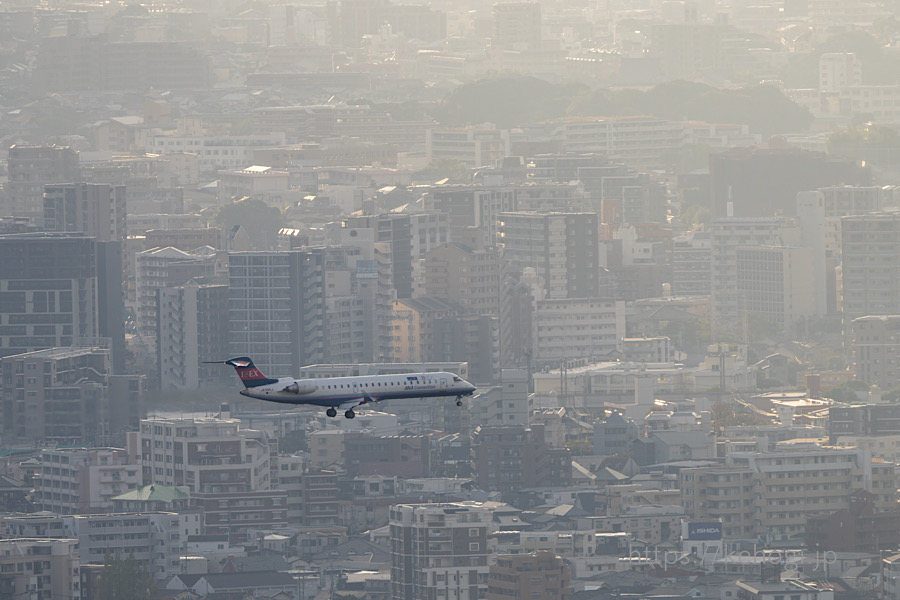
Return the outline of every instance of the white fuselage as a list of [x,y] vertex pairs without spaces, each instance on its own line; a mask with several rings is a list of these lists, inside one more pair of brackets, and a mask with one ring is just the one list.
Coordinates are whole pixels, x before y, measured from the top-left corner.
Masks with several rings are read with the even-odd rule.
[[390,399],[407,398],[466,396],[472,395],[476,389],[472,384],[451,373],[438,372],[434,373],[417,373],[394,375],[378,375],[309,379],[279,378],[277,382],[245,389],[239,392],[246,396],[268,401],[291,404],[349,408],[362,404]]

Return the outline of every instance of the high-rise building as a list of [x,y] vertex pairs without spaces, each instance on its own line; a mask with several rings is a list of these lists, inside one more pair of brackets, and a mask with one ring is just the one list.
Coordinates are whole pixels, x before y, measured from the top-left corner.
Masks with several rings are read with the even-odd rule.
[[519,273],[531,266],[544,285],[542,297],[548,299],[600,297],[599,276],[599,229],[598,216],[594,213],[550,213],[516,212],[500,214],[500,238],[505,258],[511,270]]
[[489,570],[486,600],[506,600],[510,598],[537,598],[557,600],[568,600],[572,595],[571,580],[571,572],[568,564],[559,556],[547,551],[541,551],[533,553],[497,555],[496,562]]
[[222,326],[228,319],[228,285],[209,285],[190,282],[184,286],[157,288],[158,331],[156,337],[158,373],[159,379],[156,389],[197,389],[221,381],[222,373],[219,365],[204,364],[208,361],[220,359],[223,349],[228,347],[228,329]]
[[393,281],[396,290],[397,298],[408,298],[412,296],[413,284],[413,235],[410,215],[406,214],[386,213],[378,215],[371,215],[353,216],[347,219],[345,227],[354,228],[369,228],[374,230],[375,234],[374,242],[391,242],[391,249]]
[[737,247],[737,291],[740,295],[743,310],[755,326],[769,328],[773,334],[792,331],[817,315],[817,299],[815,292],[813,261],[813,249],[809,247],[776,246]]
[[672,259],[672,294],[678,296],[708,296],[711,292],[710,284],[712,253],[710,235],[706,232],[696,232],[673,239]]
[[710,228],[712,253],[711,274],[711,309],[713,317],[719,323],[737,323],[742,315],[742,299],[738,286],[737,274],[738,248],[745,247],[779,245],[782,239],[780,233],[784,220],[773,218],[736,218],[714,220]]
[[531,344],[535,368],[558,365],[560,360],[575,358],[597,358],[615,352],[626,333],[625,322],[625,302],[598,298],[574,298],[570,299],[535,300],[532,316]]
[[391,507],[390,514],[392,600],[419,600],[425,598],[437,598],[440,590],[449,598],[464,600],[476,600],[483,597],[487,590],[488,569],[488,536],[493,532],[492,511],[476,503],[449,503],[445,504],[399,504]]
[[480,233],[481,239],[479,244],[470,244],[475,251],[493,247],[498,244],[498,218],[501,213],[517,210],[516,195],[515,189],[508,187],[486,187],[469,185],[436,186],[426,197],[426,206],[430,209],[448,214],[450,241],[461,241],[473,237],[469,231],[473,228]]
[[856,318],[872,315],[900,315],[900,279],[896,276],[900,263],[900,211],[886,211],[865,215],[848,216],[841,219],[842,260],[842,285],[843,323],[846,347],[851,343],[852,323]]
[[251,356],[260,368],[276,377],[298,372],[301,366],[324,362],[326,310],[325,275],[325,254],[321,248],[280,252],[238,252],[229,254],[229,279],[228,322],[231,353],[236,356]]
[[213,248],[205,246],[187,252],[170,247],[157,248],[137,253],[135,263],[136,267],[135,278],[136,302],[135,310],[137,331],[144,342],[154,349],[159,325],[158,291],[165,288],[183,285],[194,279],[212,280],[216,275],[218,252]]
[[857,380],[873,385],[877,385],[885,391],[894,388],[900,380],[900,315],[872,315],[852,320],[852,338],[853,362]]
[[123,241],[126,236],[126,186],[111,186],[107,184],[83,183],[65,183],[44,186],[43,203],[43,226],[46,231],[59,232],[78,232],[101,241]]
[[92,345],[97,343],[98,333],[96,242],[91,238],[75,234],[10,234],[0,236],[0,309],[4,327],[0,330],[0,357],[8,355],[61,346]]
[[477,250],[455,242],[434,249],[425,257],[423,295],[450,299],[479,314],[491,315],[500,318],[500,291],[501,257],[498,249]]
[[8,167],[8,182],[3,195],[3,203],[0,207],[0,214],[5,216],[30,217],[39,222],[43,218],[44,205],[43,201],[45,184],[68,183],[81,181],[79,169],[79,156],[77,152],[68,147],[25,145],[14,145],[9,148]]

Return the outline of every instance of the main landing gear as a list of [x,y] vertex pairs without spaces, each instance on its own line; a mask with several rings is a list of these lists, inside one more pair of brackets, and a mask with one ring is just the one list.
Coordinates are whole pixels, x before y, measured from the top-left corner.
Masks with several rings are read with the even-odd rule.
[[[332,418],[337,416],[337,411],[334,407],[330,407],[325,411],[327,416]],[[355,418],[356,414],[352,408],[347,410],[344,414],[345,418],[350,419]]]

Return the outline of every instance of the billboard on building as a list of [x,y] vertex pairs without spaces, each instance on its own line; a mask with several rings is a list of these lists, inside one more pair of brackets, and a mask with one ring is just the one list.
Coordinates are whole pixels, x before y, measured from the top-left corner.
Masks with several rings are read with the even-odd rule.
[[689,522],[687,525],[687,540],[718,540],[722,539],[722,524],[719,522]]

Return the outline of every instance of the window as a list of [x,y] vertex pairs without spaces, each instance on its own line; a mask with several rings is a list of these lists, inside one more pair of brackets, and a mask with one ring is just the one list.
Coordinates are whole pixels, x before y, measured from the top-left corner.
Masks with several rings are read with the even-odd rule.
[[477,528],[469,528],[469,537],[478,537],[479,533],[479,529]]
[[480,549],[480,544],[476,542],[469,544],[469,550],[470,552],[479,551]]

